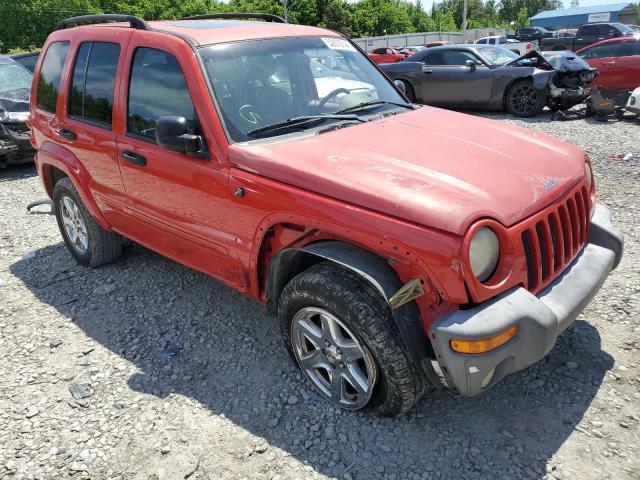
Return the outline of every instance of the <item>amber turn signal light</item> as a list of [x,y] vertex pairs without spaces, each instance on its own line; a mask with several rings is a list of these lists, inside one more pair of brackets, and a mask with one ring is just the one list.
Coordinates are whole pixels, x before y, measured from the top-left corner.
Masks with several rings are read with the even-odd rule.
[[470,339],[451,339],[449,343],[452,350],[457,353],[474,354],[481,354],[495,349],[503,345],[516,336],[519,331],[519,325],[514,325],[494,336],[486,338],[469,340]]

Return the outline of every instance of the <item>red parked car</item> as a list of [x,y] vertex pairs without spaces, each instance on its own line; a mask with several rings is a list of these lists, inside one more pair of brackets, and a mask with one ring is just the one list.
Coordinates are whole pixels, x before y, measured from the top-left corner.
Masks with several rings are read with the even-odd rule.
[[395,63],[405,59],[411,54],[408,52],[400,52],[400,51],[390,47],[385,47],[383,48],[377,48],[369,53],[369,57],[377,64],[391,63]]
[[[330,30],[284,23],[270,15],[213,14],[197,19],[149,22],[125,15],[93,15],[62,21],[47,40],[37,66],[29,107],[38,174],[53,203],[60,232],[71,255],[82,265],[96,267],[117,260],[125,237],[211,276],[265,305],[279,321],[284,344],[312,386],[336,407],[394,415],[404,412],[435,385],[469,395],[479,395],[508,375],[541,360],[601,286],[622,255],[622,236],[610,221],[607,209],[598,203],[589,158],[575,146],[507,124],[409,103],[398,88],[349,40]],[[342,68],[315,77],[318,57]],[[270,22],[230,20],[229,16],[256,17]]]
[[626,90],[630,91],[640,86],[640,34],[629,37],[620,37],[599,42],[576,52],[592,66],[598,69],[599,73],[592,85],[598,87],[602,90]]

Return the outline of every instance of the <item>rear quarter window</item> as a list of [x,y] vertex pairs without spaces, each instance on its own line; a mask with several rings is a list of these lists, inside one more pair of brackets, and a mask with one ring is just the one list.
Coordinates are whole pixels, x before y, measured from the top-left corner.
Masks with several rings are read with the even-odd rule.
[[57,100],[62,72],[69,48],[69,42],[53,42],[48,48],[44,58],[43,63],[38,76],[38,84],[36,92],[36,103],[37,107],[48,112],[55,113]]

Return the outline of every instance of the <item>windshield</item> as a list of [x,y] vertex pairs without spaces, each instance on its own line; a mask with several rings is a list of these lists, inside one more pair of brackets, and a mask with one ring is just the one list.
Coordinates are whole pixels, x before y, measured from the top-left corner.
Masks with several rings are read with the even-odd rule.
[[32,74],[21,66],[13,63],[7,63],[5,64],[0,64],[0,96],[7,96],[11,93],[22,90],[30,90],[32,81]]
[[616,27],[620,32],[624,34],[632,33],[635,31],[627,25],[625,24],[617,23],[611,24]]
[[519,55],[506,48],[497,46],[481,46],[476,48],[479,54],[487,60],[491,64],[498,65],[502,65],[507,63],[518,58]]
[[[300,117],[331,115],[368,102],[378,102],[354,113],[361,116],[398,107],[389,103],[407,104],[391,83],[350,43],[344,39],[335,37],[289,37],[213,45],[199,50],[202,59],[229,134],[234,141],[240,142],[254,139],[249,133],[264,127]],[[278,129],[264,136],[274,136],[292,132],[286,129]],[[296,128],[311,128],[318,123],[299,123]],[[344,121],[337,115],[333,115],[326,123]]]

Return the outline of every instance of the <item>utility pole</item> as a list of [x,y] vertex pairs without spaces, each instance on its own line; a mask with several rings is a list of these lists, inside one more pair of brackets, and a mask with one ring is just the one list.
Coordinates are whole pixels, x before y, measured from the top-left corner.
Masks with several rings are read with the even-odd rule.
[[463,3],[463,18],[462,22],[463,34],[464,43],[466,44],[467,42],[467,16],[468,0],[464,0]]

